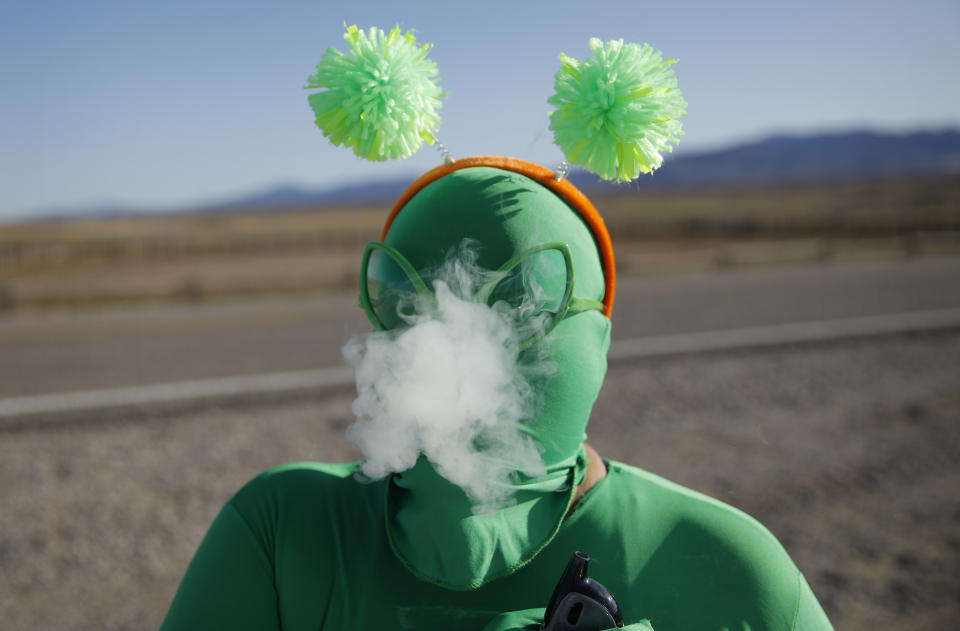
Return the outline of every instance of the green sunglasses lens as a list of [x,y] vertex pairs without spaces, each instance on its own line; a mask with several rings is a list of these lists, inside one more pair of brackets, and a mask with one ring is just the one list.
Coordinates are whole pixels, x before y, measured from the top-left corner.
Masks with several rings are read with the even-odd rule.
[[488,300],[488,304],[492,306],[503,302],[514,311],[518,318],[531,318],[556,316],[563,309],[568,285],[568,268],[565,259],[560,250],[551,248],[535,252],[524,258],[506,272],[505,276],[495,285]]
[[[472,298],[482,301],[512,320],[525,343],[550,332],[572,307],[575,312],[595,308],[602,309],[602,304],[596,301],[572,298],[573,278],[572,262],[567,245],[559,242],[538,246],[514,257],[496,272],[497,280]],[[374,327],[383,330],[402,329],[414,323],[415,317],[430,307],[423,301],[436,299],[413,267],[400,253],[381,243],[370,242],[365,252],[361,301]]]
[[367,263],[365,280],[367,294],[371,311],[378,321],[373,323],[384,329],[389,330],[407,326],[410,319],[416,314],[417,293],[413,282],[395,259],[382,249],[372,248]]

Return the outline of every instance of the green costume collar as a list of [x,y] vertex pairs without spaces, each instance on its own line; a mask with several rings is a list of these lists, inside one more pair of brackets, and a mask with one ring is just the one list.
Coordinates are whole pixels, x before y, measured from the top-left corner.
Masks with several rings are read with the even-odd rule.
[[392,549],[402,563],[418,578],[453,590],[470,590],[512,573],[526,565],[555,538],[572,503],[575,489],[584,480],[587,464],[586,451],[582,447],[574,457],[551,466],[545,475],[536,477],[520,476],[514,487],[514,504],[493,513],[476,515],[463,491],[438,474],[424,457],[410,470],[394,476],[386,488],[386,532]]

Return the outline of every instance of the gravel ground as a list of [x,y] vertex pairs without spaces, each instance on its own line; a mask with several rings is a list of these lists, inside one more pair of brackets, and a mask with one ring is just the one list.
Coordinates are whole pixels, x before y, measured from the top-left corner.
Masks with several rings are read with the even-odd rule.
[[[613,364],[591,424],[591,441],[605,457],[635,464],[722,499],[758,517],[781,539],[807,577],[837,628],[954,629],[960,611],[960,331],[626,362]],[[159,624],[189,559],[221,504],[246,480],[271,465],[298,460],[344,461],[356,455],[342,435],[351,418],[349,393],[330,393],[178,410],[119,412],[68,422],[7,424],[0,428],[0,483],[4,492],[0,522],[0,618],[3,629],[155,629]]]

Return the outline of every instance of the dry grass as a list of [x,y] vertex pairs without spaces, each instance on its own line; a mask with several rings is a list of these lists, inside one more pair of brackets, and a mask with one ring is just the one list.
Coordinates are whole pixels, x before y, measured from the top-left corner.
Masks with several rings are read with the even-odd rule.
[[890,236],[926,231],[960,231],[960,176],[928,176],[893,179],[863,179],[762,186],[749,188],[717,188],[683,191],[647,192],[598,197],[594,199],[614,235],[634,239],[653,234],[710,235],[749,235],[756,234],[794,236],[829,235]]
[[[0,228],[0,311],[158,301],[196,301],[238,296],[318,292],[355,286],[358,251],[366,241],[377,238],[388,209],[384,207],[322,208],[218,214],[79,219],[6,225]],[[620,194],[597,196],[594,201],[605,218],[616,245],[620,273],[655,274],[694,271],[722,267],[953,253],[960,251],[960,177],[927,177],[892,180],[863,180],[749,188],[654,192],[625,189]]]

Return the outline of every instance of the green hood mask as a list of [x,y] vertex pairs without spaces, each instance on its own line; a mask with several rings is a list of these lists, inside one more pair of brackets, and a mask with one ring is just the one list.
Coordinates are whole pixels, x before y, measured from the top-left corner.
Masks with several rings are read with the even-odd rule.
[[[513,504],[494,512],[477,514],[465,492],[439,474],[430,460],[421,456],[414,467],[394,475],[387,487],[386,527],[393,550],[410,571],[420,578],[451,589],[472,589],[520,569],[553,539],[570,507],[575,487],[583,480],[587,462],[583,446],[586,424],[604,378],[610,337],[610,320],[597,309],[568,314],[534,349],[554,362],[557,370],[532,381],[536,403],[532,418],[519,419],[525,433],[534,440],[542,456],[546,474],[531,476],[517,470],[510,476]],[[575,272],[573,297],[602,301],[606,288],[597,244],[583,219],[555,193],[525,175],[502,169],[480,166],[456,170],[428,184],[407,201],[391,225],[384,243],[399,252],[420,273],[439,268],[466,239],[476,242],[477,266],[494,271],[518,253],[548,241],[568,244]]]

